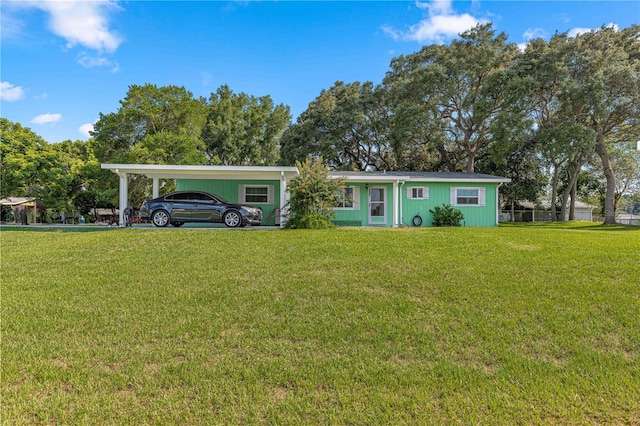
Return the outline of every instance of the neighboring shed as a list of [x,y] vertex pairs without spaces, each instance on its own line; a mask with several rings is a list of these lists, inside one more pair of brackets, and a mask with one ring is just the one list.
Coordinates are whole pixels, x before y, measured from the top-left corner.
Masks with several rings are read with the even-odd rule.
[[[527,201],[522,201],[517,203],[520,207],[516,209],[516,213],[519,214],[520,221],[529,222],[552,221],[551,203],[549,200],[543,199],[539,203],[535,203]],[[597,207],[580,201],[575,201],[575,220],[593,221],[593,210]],[[567,206],[565,220],[569,220],[569,210]]]
[[640,225],[640,214],[621,213],[616,216],[616,221],[621,224],[634,225]]
[[[19,223],[25,225],[38,222],[38,211],[43,212],[47,208],[43,202],[35,198],[13,197],[7,197],[7,198],[0,200],[0,205],[9,206],[11,207],[14,217],[15,223]],[[42,218],[40,218],[40,222],[42,222]]]

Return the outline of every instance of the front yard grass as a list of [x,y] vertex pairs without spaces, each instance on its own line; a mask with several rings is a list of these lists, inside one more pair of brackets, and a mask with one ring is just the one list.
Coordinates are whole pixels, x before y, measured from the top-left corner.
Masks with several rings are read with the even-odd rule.
[[309,231],[123,229],[100,232],[47,232],[1,231],[2,300],[1,309],[1,359],[2,425],[54,424],[367,424],[640,424],[640,228],[573,225],[502,226],[498,228],[356,229]]

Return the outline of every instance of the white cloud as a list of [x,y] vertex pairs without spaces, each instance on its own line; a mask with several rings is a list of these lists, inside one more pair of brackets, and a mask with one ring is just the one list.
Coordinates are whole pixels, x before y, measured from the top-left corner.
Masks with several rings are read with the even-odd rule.
[[107,59],[103,57],[95,57],[84,55],[82,55],[78,61],[80,64],[86,68],[90,68],[104,66],[108,66],[112,63]]
[[108,59],[102,56],[95,57],[82,52],[79,56],[78,63],[86,68],[103,67],[111,67],[112,72],[118,72],[120,68],[118,63],[115,63]]
[[0,10],[0,19],[2,23],[0,27],[1,35],[3,39],[9,39],[16,38],[22,35],[24,30],[25,25],[23,21],[13,16],[10,12],[10,8],[15,8],[14,3],[10,2],[3,2],[3,6]]
[[521,52],[525,51],[528,44],[531,40],[539,38],[546,38],[547,36],[546,31],[540,28],[529,28],[523,33],[523,37],[525,41],[517,44],[518,47]]
[[41,124],[52,123],[57,122],[61,120],[62,116],[61,114],[57,114],[45,113],[47,114],[42,114],[35,117],[31,120],[31,123],[37,124]]
[[67,40],[70,45],[80,44],[95,50],[112,52],[116,50],[122,40],[119,36],[108,29],[108,13],[119,8],[116,3],[109,1],[75,1],[69,2],[49,1],[47,9],[51,15],[50,24],[54,32]]
[[462,15],[446,15],[432,16],[424,20],[417,24],[411,26],[409,31],[405,36],[406,39],[421,42],[429,41],[442,43],[445,39],[454,37],[463,32],[476,26],[480,21],[467,13]]
[[427,11],[428,17],[409,27],[409,31],[401,31],[387,25],[383,26],[382,30],[396,40],[400,39],[421,42],[431,42],[442,43],[447,39],[455,37],[459,34],[472,28],[485,21],[474,17],[469,14],[455,14],[453,10],[451,0],[436,0],[429,2],[416,2],[416,6],[420,9]]
[[85,123],[78,128],[78,131],[84,135],[87,138],[91,137],[90,132],[94,130],[94,125],[91,123]]
[[528,28],[523,34],[523,38],[527,41],[534,39],[547,37],[546,36],[546,31],[540,28]]
[[0,100],[10,102],[19,100],[24,97],[24,89],[20,86],[15,86],[8,82],[0,82]]
[[[597,30],[597,28],[591,28],[577,27],[568,31],[568,36],[571,37],[577,37],[578,35],[586,33]],[[612,29],[615,31],[619,31],[619,29],[618,25],[614,23],[609,24],[605,26]]]
[[571,37],[575,37],[581,34],[583,34],[592,31],[592,29],[590,28],[584,28],[576,27],[578,28],[574,28],[568,31],[568,36]]
[[66,40],[68,48],[79,45],[101,52],[114,52],[123,40],[114,31],[109,28],[109,15],[112,11],[121,9],[116,2],[109,0],[93,0],[89,1],[77,0],[60,1],[52,0],[46,0],[30,3],[23,3],[24,7],[37,7],[49,14],[49,26],[52,32]]
[[421,9],[427,9],[431,15],[446,15],[451,14],[452,10],[452,0],[433,0],[429,2],[422,2],[416,1],[416,6]]
[[403,35],[401,31],[396,30],[392,27],[388,25],[383,25],[381,28],[384,32],[390,36],[395,40],[401,39],[402,35]]
[[[531,40],[538,38],[543,38],[547,39],[548,35],[546,31],[540,28],[531,28],[526,30],[523,34],[523,38],[525,41],[517,45],[519,49],[523,52],[525,51],[528,44]],[[598,28],[577,27],[567,31],[567,35],[572,38],[574,38],[578,36],[592,31],[596,31]],[[619,31],[618,25],[614,23],[611,23],[605,26],[614,30],[615,31]]]

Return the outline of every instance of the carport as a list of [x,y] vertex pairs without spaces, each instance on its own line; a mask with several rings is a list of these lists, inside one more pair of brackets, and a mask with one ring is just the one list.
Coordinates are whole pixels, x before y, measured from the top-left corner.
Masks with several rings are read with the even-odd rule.
[[[298,169],[294,167],[256,166],[209,166],[175,165],[122,164],[101,164],[102,169],[110,170],[119,176],[119,220],[120,226],[124,226],[124,212],[128,202],[128,184],[130,175],[143,175],[152,180],[152,194],[153,198],[159,197],[159,179],[195,179],[218,180],[280,180],[280,211],[285,213],[285,207],[289,198],[288,187],[288,181],[298,175]],[[280,226],[285,225],[282,221]]]

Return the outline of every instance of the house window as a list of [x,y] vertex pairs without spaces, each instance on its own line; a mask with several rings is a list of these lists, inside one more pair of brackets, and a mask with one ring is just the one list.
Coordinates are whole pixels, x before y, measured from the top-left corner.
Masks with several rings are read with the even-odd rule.
[[451,188],[451,193],[450,204],[453,206],[482,206],[486,205],[486,188],[481,188],[465,187],[463,188],[459,187],[457,188]]
[[274,189],[273,185],[239,185],[239,202],[243,203],[254,204],[274,204]]
[[335,209],[348,209],[355,210],[359,209],[359,187],[345,187],[339,192],[338,197],[338,203]]
[[413,186],[415,187],[407,187],[407,199],[429,199],[429,187],[417,187]]

